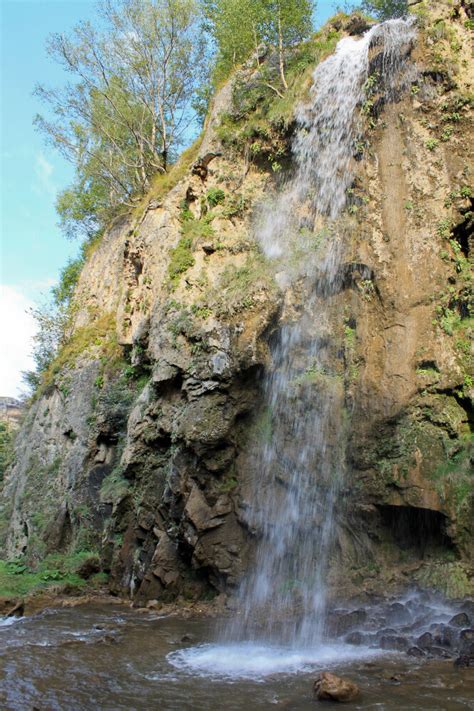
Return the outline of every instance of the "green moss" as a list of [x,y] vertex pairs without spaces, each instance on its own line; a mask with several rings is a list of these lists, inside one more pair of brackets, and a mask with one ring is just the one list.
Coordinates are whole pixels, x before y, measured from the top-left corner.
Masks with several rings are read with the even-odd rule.
[[203,136],[201,135],[196,140],[193,145],[182,153],[174,165],[173,164],[167,173],[158,173],[153,180],[149,191],[147,194],[135,209],[133,215],[137,222],[141,219],[150,202],[163,199],[167,193],[171,191],[186,175],[192,165],[197,159]]
[[100,499],[101,503],[107,503],[116,504],[128,494],[130,486],[130,482],[124,477],[120,468],[116,468],[103,480],[100,491]]
[[269,443],[272,441],[273,433],[273,414],[270,406],[265,406],[258,415],[252,425],[249,436],[253,439],[260,443]]
[[95,351],[98,357],[104,356],[110,361],[122,358],[122,350],[119,345],[117,339],[115,317],[111,314],[104,314],[102,317],[85,326],[75,329],[70,337],[59,350],[58,354],[43,374],[38,394],[42,393],[48,386],[55,382],[58,375],[68,368],[74,367],[78,359],[86,353]]
[[222,481],[219,485],[218,488],[220,492],[224,493],[228,493],[234,490],[238,485],[238,480],[233,477],[228,477]]
[[426,564],[420,571],[415,574],[414,578],[420,585],[426,588],[430,588],[441,592],[449,598],[460,598],[467,597],[474,594],[474,584],[468,575],[465,567],[461,561],[441,563],[435,562]]
[[210,305],[217,315],[231,315],[254,307],[257,296],[261,291],[275,292],[276,288],[269,266],[265,258],[259,252],[250,252],[244,265],[238,267],[232,264],[228,265],[221,274],[217,287],[208,290],[205,296],[206,303]]
[[344,328],[344,343],[347,350],[353,350],[355,343],[356,337],[356,333],[355,329],[347,325]]
[[192,250],[193,241],[191,237],[182,237],[175,248],[170,251],[170,261],[168,267],[168,273],[172,287],[174,289],[178,285],[181,275],[194,265],[195,261]]
[[436,483],[436,487],[442,500],[455,511],[458,518],[462,518],[463,513],[469,513],[474,494],[474,473],[472,469],[471,462],[474,455],[474,435],[469,435],[460,440],[447,453],[445,459],[440,462],[432,474],[432,478]]
[[225,201],[225,193],[222,189],[214,187],[209,189],[206,195],[206,199],[211,208],[214,207]]

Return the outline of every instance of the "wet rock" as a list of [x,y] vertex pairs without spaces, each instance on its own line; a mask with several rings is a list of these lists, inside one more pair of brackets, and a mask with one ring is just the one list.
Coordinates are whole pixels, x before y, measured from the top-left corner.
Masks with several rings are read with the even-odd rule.
[[409,644],[406,638],[398,635],[383,635],[379,641],[380,647],[383,649],[392,649],[401,651],[406,650]]
[[454,660],[453,665],[456,668],[465,668],[474,667],[474,655],[461,655]]
[[422,649],[421,648],[416,646],[411,646],[407,651],[407,655],[411,657],[417,658],[421,658],[426,656],[426,652]]
[[387,617],[390,623],[394,623],[395,622],[400,624],[410,622],[411,620],[411,615],[409,610],[401,603],[396,602],[391,604],[387,611]]
[[468,600],[461,605],[461,610],[470,616],[471,619],[474,619],[474,601]]
[[457,638],[457,634],[455,630],[447,625],[440,624],[432,627],[431,632],[435,644],[444,647],[452,647],[456,644]]
[[455,615],[449,620],[449,624],[458,627],[462,627],[464,628],[470,626],[470,621],[469,617],[464,611]]
[[428,653],[430,657],[437,658],[441,658],[448,659],[452,657],[452,656],[448,650],[442,647],[441,647],[434,645],[428,649]]
[[427,649],[432,646],[434,642],[432,634],[428,632],[427,632],[423,634],[417,639],[417,646],[421,647],[423,649]]
[[348,702],[353,701],[359,697],[360,693],[359,687],[353,682],[347,679],[344,679],[328,672],[322,672],[313,684],[313,692],[317,700],[322,701],[327,701]]
[[359,631],[354,631],[350,633],[345,637],[345,642],[349,644],[358,645],[362,645],[364,641],[364,637],[362,633]]
[[363,609],[359,609],[351,612],[341,611],[334,611],[329,620],[328,627],[332,633],[339,636],[364,623],[367,618],[367,612]]
[[474,628],[465,628],[467,629],[463,629],[460,633],[460,638],[461,642],[474,642]]

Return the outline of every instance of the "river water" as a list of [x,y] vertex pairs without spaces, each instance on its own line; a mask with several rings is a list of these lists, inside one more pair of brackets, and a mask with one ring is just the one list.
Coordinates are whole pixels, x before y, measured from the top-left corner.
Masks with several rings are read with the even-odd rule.
[[312,684],[317,673],[323,670],[332,670],[357,682],[362,690],[361,703],[350,704],[353,709],[450,711],[474,709],[474,669],[453,669],[452,659],[420,663],[394,652],[340,643],[324,644],[311,652],[266,647],[234,645],[217,646],[211,643],[222,620],[184,619],[174,616],[161,617],[155,613],[141,613],[122,606],[89,606],[51,610],[29,618],[0,621],[0,707],[6,711],[77,711],[97,709],[107,711],[152,709],[162,711],[245,711],[278,708],[297,711],[316,708],[312,696]]

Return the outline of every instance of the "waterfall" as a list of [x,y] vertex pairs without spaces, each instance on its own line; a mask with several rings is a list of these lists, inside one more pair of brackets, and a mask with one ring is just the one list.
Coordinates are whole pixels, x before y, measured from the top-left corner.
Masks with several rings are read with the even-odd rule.
[[248,527],[258,536],[255,564],[240,589],[241,614],[227,630],[227,639],[256,639],[302,646],[316,645],[323,635],[327,572],[335,533],[336,501],[341,494],[346,466],[344,445],[347,423],[344,407],[344,368],[334,331],[343,321],[338,293],[342,290],[342,269],[345,247],[341,220],[354,173],[354,145],[360,133],[359,109],[363,103],[372,61],[377,66],[385,100],[393,100],[399,88],[408,47],[415,37],[415,28],[409,20],[392,20],[373,27],[361,39],[343,38],[334,53],[314,70],[310,101],[297,112],[297,131],[292,145],[296,171],[275,197],[262,206],[255,221],[256,234],[267,256],[277,261],[279,283],[299,288],[298,307],[294,306],[289,287],[281,326],[272,348],[272,365],[266,376],[264,386],[266,409],[272,433],[256,453],[253,489],[245,494]]

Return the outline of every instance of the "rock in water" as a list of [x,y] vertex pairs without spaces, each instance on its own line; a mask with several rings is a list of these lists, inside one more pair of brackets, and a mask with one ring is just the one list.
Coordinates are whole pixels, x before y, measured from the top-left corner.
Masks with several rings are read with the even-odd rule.
[[329,672],[322,672],[314,683],[313,690],[316,699],[320,701],[327,701],[350,702],[356,700],[360,695],[360,691],[358,686],[350,680],[341,678]]

